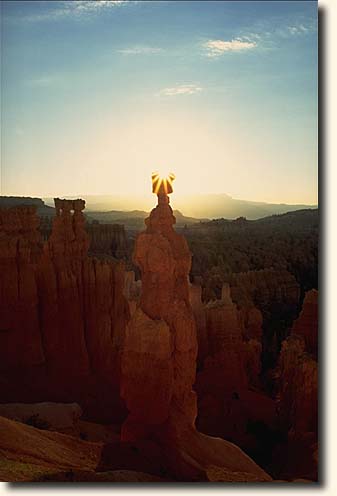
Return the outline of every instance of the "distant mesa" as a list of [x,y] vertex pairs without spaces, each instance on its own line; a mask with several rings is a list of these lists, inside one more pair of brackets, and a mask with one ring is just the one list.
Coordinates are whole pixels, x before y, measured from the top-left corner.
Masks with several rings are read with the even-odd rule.
[[14,196],[0,196],[0,208],[9,208],[18,206],[22,205],[29,206],[35,206],[37,210],[37,214],[40,216],[54,216],[55,212],[54,208],[45,204],[45,203],[42,199],[34,197]]

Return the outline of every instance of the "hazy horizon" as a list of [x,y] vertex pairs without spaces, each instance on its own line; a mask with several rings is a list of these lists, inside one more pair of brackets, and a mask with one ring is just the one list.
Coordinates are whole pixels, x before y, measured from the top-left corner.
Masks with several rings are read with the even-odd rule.
[[[158,202],[154,194],[148,194],[124,195],[121,193],[115,195],[111,194],[105,195],[95,195],[78,193],[74,195],[66,195],[63,197],[72,199],[77,198],[88,199],[86,208],[91,208],[90,206],[94,201],[109,202],[112,204],[121,205],[122,210],[142,210],[151,209]],[[247,200],[246,198],[235,198],[225,193],[192,193],[184,195],[178,195],[175,193],[170,194],[170,205],[175,209],[177,204],[184,202],[186,205],[189,201],[200,198],[201,201],[203,198],[214,199],[225,199],[243,202],[263,204],[296,205],[314,207],[318,205],[317,203],[310,204],[297,202],[292,204],[283,202],[268,202]],[[53,205],[53,196],[44,196],[40,198],[50,205]],[[126,208],[122,208],[123,205]]]
[[[318,204],[297,204],[254,202],[243,199],[233,198],[226,194],[189,194],[180,196],[173,192],[170,196],[170,205],[175,212],[179,211],[185,218],[190,217],[196,219],[213,219],[220,218],[235,219],[242,216],[252,220],[279,214],[305,209],[318,209]],[[88,215],[92,213],[99,214],[99,219],[104,223],[118,220],[122,223],[129,213],[131,218],[137,217],[137,211],[141,217],[143,213],[147,215],[157,205],[157,197],[153,194],[138,194],[131,196],[126,196],[122,194],[110,195],[87,195],[79,193],[71,196],[56,195],[59,197],[72,200],[81,197],[86,203],[85,208]],[[0,196],[0,203],[8,207],[15,204],[9,198],[13,198],[14,202],[19,198],[25,199],[25,205],[30,197],[12,197]],[[47,207],[54,207],[54,197],[35,197],[34,201],[39,198],[44,202]],[[39,215],[50,215],[40,206],[38,210]]]
[[[184,196],[180,196],[173,193],[170,197],[170,204],[173,210],[179,210],[184,216],[198,218],[235,218],[242,216],[252,219],[259,218],[277,213],[283,213],[304,208],[317,208],[317,204],[277,204],[262,202],[250,202],[249,200],[234,198],[226,194],[189,194]],[[66,198],[73,198],[80,197],[86,200],[86,212],[108,212],[112,211],[121,212],[126,212],[141,211],[150,212],[157,202],[155,195],[136,195],[132,197],[128,197],[121,195],[80,195],[82,194]],[[54,206],[53,198],[45,197],[43,199],[47,205]]]
[[2,2],[2,108],[1,194],[42,197],[86,195],[108,195],[143,196],[152,204],[150,175],[154,169],[165,167],[176,174],[173,200],[194,194],[228,194],[234,198],[260,202],[317,205],[317,2],[132,2],[114,1],[27,2]]

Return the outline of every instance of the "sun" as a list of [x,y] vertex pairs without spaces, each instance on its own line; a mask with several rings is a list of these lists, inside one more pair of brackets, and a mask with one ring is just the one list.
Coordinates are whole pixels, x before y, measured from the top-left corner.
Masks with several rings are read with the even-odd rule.
[[158,170],[152,173],[152,190],[154,194],[161,195],[166,195],[172,193],[173,191],[172,183],[176,176],[171,172],[166,171],[162,170]]

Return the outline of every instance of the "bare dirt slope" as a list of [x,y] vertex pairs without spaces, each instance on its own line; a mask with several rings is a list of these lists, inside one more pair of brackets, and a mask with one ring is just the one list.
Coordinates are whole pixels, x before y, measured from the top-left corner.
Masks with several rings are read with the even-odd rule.
[[94,471],[100,461],[103,444],[84,441],[63,434],[42,430],[0,417],[0,481],[23,481],[32,480],[44,474],[73,469]]

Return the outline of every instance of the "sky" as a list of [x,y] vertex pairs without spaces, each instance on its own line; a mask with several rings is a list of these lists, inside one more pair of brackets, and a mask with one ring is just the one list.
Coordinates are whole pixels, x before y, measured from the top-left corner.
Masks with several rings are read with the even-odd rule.
[[174,189],[177,196],[198,193],[225,193],[235,198],[267,202],[316,204],[318,171],[317,134],[317,2],[307,1],[160,1],[71,1],[1,1],[2,46],[1,81],[1,194],[33,196],[124,195],[128,196],[151,195],[151,172],[160,169],[176,173]]

